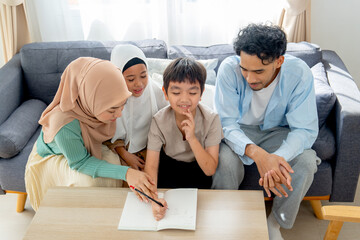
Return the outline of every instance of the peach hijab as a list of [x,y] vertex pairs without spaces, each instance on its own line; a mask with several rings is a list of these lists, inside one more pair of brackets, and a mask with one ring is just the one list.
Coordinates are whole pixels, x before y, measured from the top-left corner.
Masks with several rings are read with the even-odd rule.
[[101,159],[101,143],[113,137],[116,127],[116,122],[106,123],[100,121],[95,117],[112,107],[117,106],[126,99],[132,95],[128,90],[121,71],[109,61],[88,57],[81,57],[71,62],[66,68],[62,75],[59,87],[53,100],[43,112],[39,121],[42,126],[45,143],[50,143],[54,138],[57,133],[62,127],[75,119],[79,120],[84,144],[87,150],[95,157]]

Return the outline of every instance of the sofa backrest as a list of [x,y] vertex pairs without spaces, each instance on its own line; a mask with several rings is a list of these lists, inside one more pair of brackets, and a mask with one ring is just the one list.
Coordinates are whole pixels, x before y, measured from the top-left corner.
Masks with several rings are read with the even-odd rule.
[[[168,52],[168,59],[175,59],[179,57],[183,57],[188,56],[193,57],[196,59],[211,59],[215,58],[219,59],[217,67],[215,69],[216,73],[219,66],[224,59],[229,56],[236,54],[231,44],[219,44],[205,47],[197,46],[192,46],[180,45],[170,46]],[[321,50],[319,46],[315,44],[306,42],[294,43],[287,43],[287,48],[286,53],[297,57],[301,59],[307,63],[310,68],[314,66],[316,63],[321,62],[322,58],[322,54]]]
[[25,79],[27,99],[39,99],[43,101],[47,104],[51,102],[57,90],[60,81],[61,75],[69,63],[77,58],[86,56],[99,58],[101,59],[110,60],[111,50],[118,44],[132,44],[137,46],[145,52],[146,57],[157,58],[167,58],[167,47],[165,42],[161,40],[149,39],[150,40],[134,41],[110,41],[106,42],[90,41],[56,42],[31,43],[24,46],[20,51],[21,63]]
[[[137,46],[144,51],[147,58],[166,58],[173,59],[185,56],[193,57],[196,59],[219,59],[218,64],[214,71],[216,71],[223,60],[227,57],[235,54],[232,44],[220,44],[206,47],[178,45],[172,46],[168,49],[166,44],[163,40],[150,39],[138,41],[107,41],[103,42],[95,41],[83,41],[53,42],[33,43],[25,45],[20,51],[21,63],[25,79],[26,89],[25,93],[28,99],[39,99],[43,101],[47,104],[51,102],[57,90],[60,81],[61,75],[69,63],[79,57],[86,56],[99,58],[109,60],[113,47],[119,44],[132,44]],[[306,62],[311,67],[322,60],[322,54],[321,50],[317,45],[305,42],[299,43],[288,43],[287,49],[287,53],[300,58]]]

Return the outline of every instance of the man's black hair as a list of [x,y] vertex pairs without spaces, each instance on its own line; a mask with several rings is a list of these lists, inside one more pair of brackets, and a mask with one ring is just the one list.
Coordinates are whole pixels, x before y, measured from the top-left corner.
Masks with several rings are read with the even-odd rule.
[[251,24],[240,30],[234,42],[234,49],[237,55],[242,51],[250,55],[255,55],[263,61],[261,62],[265,65],[272,62],[276,59],[285,54],[287,44],[286,35],[279,26],[260,24]]

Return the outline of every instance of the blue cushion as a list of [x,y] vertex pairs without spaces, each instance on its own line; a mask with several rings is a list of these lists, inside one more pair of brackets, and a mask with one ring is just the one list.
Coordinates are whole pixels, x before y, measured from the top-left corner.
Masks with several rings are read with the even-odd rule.
[[9,117],[0,127],[0,158],[10,158],[14,156],[20,152],[24,147],[39,126],[38,121],[42,113],[46,107],[46,104],[39,100],[32,99],[25,102],[20,105]]
[[323,63],[319,61],[319,63],[312,67],[311,70],[313,74],[314,78],[315,91],[317,108],[319,120],[319,128],[321,128],[324,124],[327,118],[333,107],[336,100],[336,96],[333,90],[329,85],[324,67]]
[[322,161],[331,160],[332,160],[335,155],[336,146],[334,134],[333,133],[327,125],[326,123],[320,128],[318,136],[315,142],[312,147],[312,149],[316,151],[317,155]]

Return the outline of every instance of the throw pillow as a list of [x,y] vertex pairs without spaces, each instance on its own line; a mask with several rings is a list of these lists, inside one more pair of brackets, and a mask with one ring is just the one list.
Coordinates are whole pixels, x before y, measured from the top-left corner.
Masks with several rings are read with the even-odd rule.
[[39,126],[38,121],[42,113],[46,107],[45,103],[39,100],[32,99],[25,102],[20,105],[9,117],[4,123],[0,125],[0,158],[10,158],[14,156],[20,152],[25,146],[29,140],[33,135],[38,127]]
[[[167,66],[174,60],[170,59],[165,59],[151,58],[147,58],[148,63],[149,75],[149,76],[153,76],[154,72],[155,73],[162,75]],[[218,63],[218,59],[210,59],[208,60],[196,60],[199,62],[203,64],[206,69],[207,73],[206,83],[211,85],[215,85],[216,77],[216,73],[214,69],[215,69]]]
[[314,82],[317,108],[319,121],[319,128],[321,128],[324,124],[327,118],[333,107],[336,100],[336,97],[334,93],[332,88],[329,86],[326,74],[323,63],[321,61],[311,68],[312,73],[314,77]]

